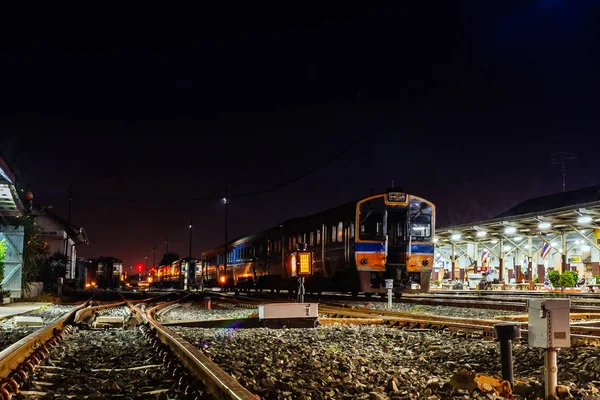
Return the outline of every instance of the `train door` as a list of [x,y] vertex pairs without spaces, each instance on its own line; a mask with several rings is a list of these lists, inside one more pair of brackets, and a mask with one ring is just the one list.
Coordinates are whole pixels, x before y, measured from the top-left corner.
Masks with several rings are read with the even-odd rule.
[[399,208],[387,208],[386,213],[386,228],[385,226],[387,237],[387,264],[398,266],[406,264],[406,215],[406,210]]

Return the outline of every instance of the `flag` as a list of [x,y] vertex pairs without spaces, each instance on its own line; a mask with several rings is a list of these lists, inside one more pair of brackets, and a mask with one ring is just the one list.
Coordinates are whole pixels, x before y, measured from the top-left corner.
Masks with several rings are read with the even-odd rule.
[[485,247],[484,246],[482,253],[481,259],[482,263],[486,261],[490,254],[490,250],[489,250]]
[[545,259],[549,253],[551,249],[551,248],[550,244],[544,241],[542,246],[540,252],[541,257]]

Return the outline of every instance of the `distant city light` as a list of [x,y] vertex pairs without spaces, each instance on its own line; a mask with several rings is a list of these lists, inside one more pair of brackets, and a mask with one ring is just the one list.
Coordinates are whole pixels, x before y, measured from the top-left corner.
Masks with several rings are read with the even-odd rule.
[[228,203],[228,199],[225,197],[223,197],[222,200],[223,204],[227,204]]

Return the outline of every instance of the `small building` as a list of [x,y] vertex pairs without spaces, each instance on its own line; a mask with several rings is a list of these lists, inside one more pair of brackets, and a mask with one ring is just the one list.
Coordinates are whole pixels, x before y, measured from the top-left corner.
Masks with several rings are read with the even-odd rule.
[[21,287],[22,283],[23,256],[24,238],[24,227],[17,223],[16,219],[24,214],[24,207],[17,193],[15,186],[16,179],[14,174],[4,159],[0,155],[0,244],[5,251],[4,262],[4,270],[2,276],[0,276],[0,285],[4,291],[10,292],[10,298],[20,299],[22,295]]
[[78,276],[76,246],[89,243],[87,235],[84,229],[68,221],[51,210],[42,208],[38,206],[33,206],[37,215],[36,220],[43,233],[43,240],[47,242],[50,249],[51,254],[58,252],[66,255],[69,261],[65,275],[65,280],[73,282],[82,281],[85,277]]

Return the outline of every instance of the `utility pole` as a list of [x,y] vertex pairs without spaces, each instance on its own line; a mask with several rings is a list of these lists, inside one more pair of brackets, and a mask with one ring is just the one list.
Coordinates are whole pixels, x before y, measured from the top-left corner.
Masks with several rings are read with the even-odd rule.
[[553,152],[552,155],[552,160],[554,164],[561,164],[562,180],[562,191],[565,192],[566,190],[566,175],[565,160],[576,160],[577,158],[576,153],[562,152]]
[[225,205],[225,241],[224,262],[224,276],[225,282],[226,284],[227,276],[227,260],[228,256],[227,252],[228,244],[228,205],[229,201],[228,196],[228,189],[226,189],[225,192],[225,196],[223,199],[223,201]]
[[193,226],[192,219],[190,220],[189,229],[189,257],[191,261],[192,253],[192,234]]
[[145,267],[144,274],[147,275],[148,267],[148,255],[145,255]]
[[66,232],[66,237],[64,250],[65,264],[65,270],[69,270],[69,277],[72,278],[71,273],[69,266],[68,259],[68,249],[69,245],[71,220],[72,204],[72,185],[69,185],[68,194],[68,211],[67,226],[65,230]]

